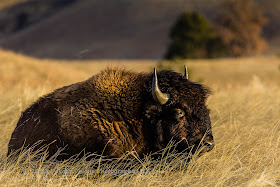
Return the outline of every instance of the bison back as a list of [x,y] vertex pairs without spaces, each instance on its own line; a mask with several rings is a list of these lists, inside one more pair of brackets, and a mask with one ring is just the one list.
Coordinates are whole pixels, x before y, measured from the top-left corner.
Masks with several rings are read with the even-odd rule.
[[50,96],[46,96],[41,98],[27,109],[23,112],[19,120],[15,129],[12,134],[8,147],[8,155],[15,150],[19,149],[23,146],[27,148],[39,141],[42,141],[41,144],[37,145],[36,149],[43,145],[49,144],[49,153],[54,154],[56,148],[59,142],[54,140],[58,139],[57,138],[58,130],[57,111],[55,110],[57,107],[55,103]]

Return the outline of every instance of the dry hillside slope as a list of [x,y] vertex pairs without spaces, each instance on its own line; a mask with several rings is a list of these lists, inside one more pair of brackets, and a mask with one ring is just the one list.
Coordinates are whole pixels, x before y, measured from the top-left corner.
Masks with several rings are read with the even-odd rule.
[[0,40],[0,46],[34,56],[40,57],[57,58],[80,59],[86,58],[127,59],[140,58],[144,59],[155,58],[161,58],[164,52],[168,42],[168,30],[178,14],[189,7],[189,2],[182,6],[179,0],[175,2],[163,1],[164,2],[154,1],[138,1],[132,2],[124,0],[119,1],[109,0],[109,2],[99,1],[84,0],[78,1],[64,8],[48,18],[17,33],[5,37]]
[[[157,59],[162,58],[169,41],[168,34],[170,28],[178,15],[184,11],[198,11],[203,14],[211,21],[216,13],[215,7],[224,0],[217,0],[210,3],[206,0],[141,0],[118,0],[120,1],[110,0],[105,1],[99,0],[45,0],[40,2],[40,0],[2,0],[0,4],[0,46],[12,50],[34,56],[39,57],[67,59],[110,59],[114,58],[121,59]],[[264,27],[263,35],[268,39],[274,53],[278,52],[279,36],[279,16],[280,2],[273,0],[268,1],[262,0],[256,0],[264,10],[264,14],[270,21]],[[13,10],[7,9],[3,10],[3,7],[10,7],[13,5],[18,5],[19,2],[35,2],[36,6],[28,3],[25,8],[21,8],[26,17],[22,16],[27,25],[23,26],[24,29],[5,34],[6,30],[11,29],[12,25],[17,25],[16,17],[22,12],[18,9]],[[60,8],[50,6],[51,2],[73,2]]]

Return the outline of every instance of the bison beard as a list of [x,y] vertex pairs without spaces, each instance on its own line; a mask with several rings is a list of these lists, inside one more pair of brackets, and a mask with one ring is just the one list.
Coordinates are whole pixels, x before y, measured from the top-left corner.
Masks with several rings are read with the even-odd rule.
[[[81,82],[60,88],[49,94],[41,98],[22,113],[8,145],[8,155],[21,148],[22,146],[29,147],[41,139],[45,145],[49,144],[49,155],[53,156],[60,147],[65,147],[64,154],[59,157],[62,159],[68,158],[83,151],[87,153],[94,153],[106,155],[109,158],[120,157],[128,151],[136,151],[141,158],[146,154],[158,151],[164,148],[171,139],[178,142],[177,150],[182,151],[192,146],[194,150],[201,145],[208,151],[212,149],[213,145],[213,138],[211,130],[211,124],[209,116],[209,111],[205,104],[209,92],[206,88],[199,84],[189,81],[187,77],[172,71],[163,71],[151,73],[137,73],[128,71],[121,69],[109,69],[109,68],[83,82]],[[39,149],[38,145],[35,149]]]

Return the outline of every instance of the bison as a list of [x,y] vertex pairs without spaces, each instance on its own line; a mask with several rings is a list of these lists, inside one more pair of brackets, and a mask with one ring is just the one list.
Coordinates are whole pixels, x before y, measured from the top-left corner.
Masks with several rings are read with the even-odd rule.
[[23,146],[29,147],[40,140],[48,146],[49,156],[54,155],[60,147],[65,147],[62,158],[68,158],[81,152],[101,154],[111,158],[120,157],[128,151],[134,150],[142,157],[147,154],[161,150],[172,140],[177,143],[176,150],[181,151],[185,150],[191,147],[195,150],[202,147],[208,151],[212,149],[214,145],[209,114],[209,110],[206,105],[206,100],[210,92],[209,90],[200,84],[189,81],[186,72],[184,76],[178,73],[168,70],[164,70],[157,73],[155,68],[153,73],[136,73],[124,69],[114,68],[108,68],[84,81],[60,88],[51,93],[40,98],[23,112],[11,137],[8,147],[8,155],[19,149]]

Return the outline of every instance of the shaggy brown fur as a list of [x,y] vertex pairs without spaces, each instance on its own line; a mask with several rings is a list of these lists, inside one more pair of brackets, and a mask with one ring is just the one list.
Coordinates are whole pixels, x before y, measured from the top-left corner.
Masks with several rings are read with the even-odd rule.
[[103,155],[110,157],[119,157],[128,151],[134,150],[141,156],[148,153],[160,150],[172,139],[179,141],[178,150],[182,150],[188,148],[188,146],[198,146],[205,133],[208,140],[213,141],[209,112],[205,105],[205,101],[208,95],[208,91],[203,86],[191,82],[181,75],[171,71],[162,71],[158,73],[159,82],[159,86],[163,92],[168,92],[171,96],[170,100],[164,105],[158,104],[153,98],[151,92],[152,78],[152,74],[141,74],[119,69],[107,69],[83,82],[78,83],[63,87],[41,98],[27,109],[23,113],[19,120],[10,140],[8,148],[8,155],[14,150],[21,148],[23,145],[29,147],[39,140],[43,140],[45,144],[49,144],[55,140],[55,142],[49,145],[49,152],[51,156],[57,151],[59,147],[66,147],[64,159],[82,151],[100,154],[104,151]]

